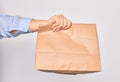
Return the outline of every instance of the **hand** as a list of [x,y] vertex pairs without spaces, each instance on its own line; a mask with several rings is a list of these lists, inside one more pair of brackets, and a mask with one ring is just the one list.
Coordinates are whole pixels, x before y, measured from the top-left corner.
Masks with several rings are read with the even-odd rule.
[[57,15],[53,16],[47,20],[40,20],[32,19],[31,24],[30,22],[30,27],[29,28],[31,32],[34,32],[39,31],[39,28],[49,27],[54,31],[52,32],[57,32],[61,30],[65,30],[71,27],[72,23],[69,19],[66,18],[62,15]]
[[54,15],[56,16],[52,16],[52,17],[48,19],[49,24],[53,25],[51,27],[53,31],[53,32],[57,32],[61,30],[65,30],[71,27],[72,23],[69,19],[66,18],[62,15]]

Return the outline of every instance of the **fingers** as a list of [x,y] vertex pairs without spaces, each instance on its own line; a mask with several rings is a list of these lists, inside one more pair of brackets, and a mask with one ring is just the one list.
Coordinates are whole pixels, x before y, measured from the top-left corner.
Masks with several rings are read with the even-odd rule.
[[65,21],[64,23],[65,18],[61,15],[59,15],[58,17],[57,15],[56,22],[52,28],[55,28],[52,30],[57,32],[61,30],[62,30],[62,29],[64,26]]
[[61,22],[62,22],[60,16],[55,16],[57,17],[54,17],[55,22],[53,26],[51,27],[54,28],[60,28]]
[[63,29],[65,30],[69,29],[72,25],[71,21],[70,20],[66,20],[67,24],[66,25]]
[[61,25],[60,25],[62,29],[66,28],[68,24],[67,19],[68,18],[65,18],[62,14],[61,16]]
[[49,21],[54,20],[54,24],[52,25],[52,29],[55,33],[55,30],[57,32],[61,30],[65,30],[71,27],[72,23],[69,19],[66,18],[62,15],[56,15],[52,17],[49,19]]

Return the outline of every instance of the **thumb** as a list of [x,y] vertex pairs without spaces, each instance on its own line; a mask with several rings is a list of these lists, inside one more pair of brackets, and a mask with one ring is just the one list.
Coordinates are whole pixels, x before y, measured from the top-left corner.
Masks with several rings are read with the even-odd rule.
[[56,22],[55,19],[50,19],[52,20],[49,20],[50,25],[52,25]]

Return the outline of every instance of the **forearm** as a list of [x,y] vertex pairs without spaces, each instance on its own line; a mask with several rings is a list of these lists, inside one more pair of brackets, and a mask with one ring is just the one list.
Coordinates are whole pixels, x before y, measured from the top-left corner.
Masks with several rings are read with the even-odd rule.
[[40,20],[32,19],[30,23],[30,24],[29,28],[31,32],[34,32],[39,31],[39,28],[43,28],[43,27],[47,26],[48,21],[46,20]]

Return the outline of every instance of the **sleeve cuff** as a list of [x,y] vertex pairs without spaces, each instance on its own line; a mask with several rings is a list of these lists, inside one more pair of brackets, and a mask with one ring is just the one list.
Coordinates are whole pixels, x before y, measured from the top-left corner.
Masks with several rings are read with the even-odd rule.
[[[13,26],[13,27],[8,29],[7,35],[9,35],[9,37],[15,37],[21,34],[31,33],[30,29],[29,28],[30,23],[32,19],[31,18],[27,18],[17,17],[15,19],[15,25],[17,22],[17,25]],[[15,34],[9,33],[13,30],[17,30],[17,32]]]

